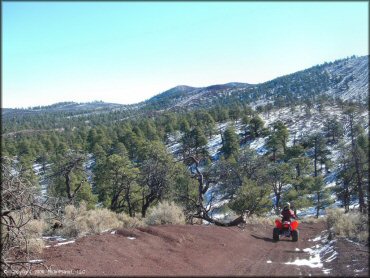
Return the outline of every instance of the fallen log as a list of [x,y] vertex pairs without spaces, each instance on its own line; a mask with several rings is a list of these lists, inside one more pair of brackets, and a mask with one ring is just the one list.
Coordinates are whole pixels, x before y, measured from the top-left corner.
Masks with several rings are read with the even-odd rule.
[[229,227],[234,226],[238,226],[239,224],[246,223],[246,220],[249,214],[249,211],[246,211],[240,216],[229,222],[225,222],[227,223],[211,218],[208,214],[205,214],[201,216],[193,216],[196,218],[202,219],[216,225],[217,226]]

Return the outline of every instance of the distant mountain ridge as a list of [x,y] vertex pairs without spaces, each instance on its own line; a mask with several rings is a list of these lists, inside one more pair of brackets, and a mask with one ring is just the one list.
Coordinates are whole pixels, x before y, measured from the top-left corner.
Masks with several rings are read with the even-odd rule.
[[83,103],[69,101],[67,102],[61,102],[50,105],[44,106],[39,106],[28,108],[2,108],[2,114],[4,117],[18,115],[23,115],[27,114],[30,115],[35,114],[55,113],[60,112],[72,114],[79,113],[89,113],[101,111],[105,111],[124,110],[128,109],[131,105],[125,105],[113,103],[107,103],[102,101],[98,101]]
[[253,84],[233,82],[202,87],[195,87],[184,85],[180,85],[154,96],[147,100],[133,105],[127,105],[97,101],[87,103],[65,102],[39,107],[34,107],[30,109],[16,109],[2,108],[2,116],[21,114],[33,114],[62,112],[71,113],[81,113],[85,114],[98,112],[121,111],[128,111],[132,112],[140,110],[146,111],[183,110],[202,108],[208,108],[217,105],[222,105],[242,101],[253,106],[262,105],[269,103],[287,102],[299,99],[309,99],[314,101],[316,96],[325,95],[349,100],[366,101],[368,94],[369,73],[368,68],[368,56],[352,57],[322,64],[259,84]]
[[318,65],[307,69],[273,79],[273,80],[258,84],[252,84],[232,82],[230,83],[199,88],[184,86],[178,86],[153,97],[145,102],[146,108],[161,109],[193,109],[199,107],[208,107],[224,103],[242,101],[246,101],[253,105],[262,105],[270,102],[283,101],[290,101],[294,99],[314,98],[320,95],[326,95],[341,98],[345,100],[353,99],[351,100],[365,101],[368,93],[368,56],[357,57],[353,56],[352,57]]

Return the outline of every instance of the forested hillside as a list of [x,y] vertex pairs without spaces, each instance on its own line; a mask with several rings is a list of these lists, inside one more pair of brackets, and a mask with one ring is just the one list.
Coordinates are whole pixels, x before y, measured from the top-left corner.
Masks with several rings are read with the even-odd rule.
[[321,65],[258,85],[231,83],[203,88],[179,86],[138,105],[125,106],[98,102],[79,104],[69,102],[43,107],[36,107],[26,110],[3,111],[2,156],[10,158],[13,163],[22,168],[21,174],[42,186],[44,196],[63,197],[69,202],[87,201],[89,207],[104,206],[118,212],[123,211],[132,216],[140,214],[144,217],[148,208],[164,199],[174,200],[185,207],[189,216],[212,221],[213,208],[231,210],[240,214],[244,211],[261,214],[278,208],[284,200],[294,201],[297,209],[314,206],[318,215],[320,209],[338,199],[347,209],[355,202],[359,202],[361,210],[366,207],[368,128],[366,93],[368,85],[366,78],[368,56],[349,58]]
[[[299,217],[312,216],[318,217],[326,212],[326,208],[344,208],[345,214],[355,208],[359,215],[352,219],[354,227],[336,228],[336,233],[343,233],[356,241],[367,242],[369,225],[364,220],[368,210],[368,152],[368,56],[349,58],[321,65],[261,84],[231,83],[200,88],[178,86],[137,105],[123,105],[100,102],[84,103],[65,102],[43,107],[2,110],[2,225],[8,229],[2,240],[2,269],[14,269],[5,260],[14,256],[15,249],[27,255],[42,250],[45,239],[39,239],[43,235],[61,235],[71,238],[102,232],[115,226],[138,227],[145,224],[178,223],[211,223],[221,226],[235,226],[254,216],[268,217],[280,214],[282,204],[289,201]],[[344,218],[333,213],[332,219]],[[329,224],[334,227],[339,219]]]
[[[57,210],[52,219],[58,218],[62,222],[66,214],[65,207],[86,204],[86,209],[104,208],[133,217],[145,218],[153,207],[165,201],[173,202],[182,208],[188,223],[203,221],[224,226],[240,224],[245,216],[265,216],[278,214],[284,201],[291,202],[299,216],[312,215],[319,217],[327,207],[343,207],[346,212],[355,207],[365,214],[368,209],[368,102],[367,57],[353,57],[322,65],[257,85],[235,83],[199,88],[179,86],[138,105],[126,106],[96,102],[87,104],[65,103],[22,110],[3,110],[2,151],[3,188],[9,186],[6,208],[19,210],[18,198],[11,189],[16,181],[20,191],[29,194],[22,201],[25,207],[42,207],[45,203]],[[31,211],[35,220],[43,217],[36,209]]]

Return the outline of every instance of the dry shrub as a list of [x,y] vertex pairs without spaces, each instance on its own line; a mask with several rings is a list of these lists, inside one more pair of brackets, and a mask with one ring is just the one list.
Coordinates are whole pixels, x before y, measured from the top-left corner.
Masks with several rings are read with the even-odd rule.
[[85,208],[86,208],[83,204],[79,206],[81,207],[74,207],[73,205],[69,205],[65,207],[65,212],[63,224],[63,228],[60,230],[60,234],[67,237],[76,237],[80,235],[87,230],[87,227],[83,225],[83,221],[82,220],[85,213]]
[[[10,239],[19,247],[21,251],[25,251],[31,253],[41,253],[44,246],[44,243],[42,239],[43,232],[46,226],[46,224],[43,219],[34,219],[30,211],[24,211],[24,213],[12,213],[11,215],[15,222],[15,226],[20,227],[17,234],[17,237],[14,237],[14,233],[10,233]],[[2,225],[2,241],[4,236],[8,236],[7,231]]]
[[254,215],[252,215],[246,218],[246,224],[260,224],[266,226],[273,226],[275,222],[276,216],[262,217]]
[[339,221],[337,220],[340,219],[344,214],[344,209],[341,209],[338,208],[334,209],[326,209],[326,217],[327,223],[329,227],[330,228],[334,227],[335,223]]
[[120,225],[120,223],[117,217],[117,214],[105,208],[100,209],[90,210],[89,210],[85,219],[86,226],[88,227],[88,233],[93,234],[97,234],[110,229],[118,228]]
[[147,216],[144,220],[146,224],[150,225],[173,224],[185,224],[185,217],[182,209],[174,203],[172,202],[170,203],[166,201],[160,203],[156,206],[150,209]]
[[300,222],[309,224],[313,224],[318,223],[322,221],[325,221],[325,218],[323,217],[317,218],[313,216],[309,216],[301,219],[299,219]]
[[358,212],[352,212],[344,213],[344,209],[327,209],[327,223],[332,232],[337,236],[341,237],[345,237],[351,239],[362,242],[368,242],[368,222],[367,215],[364,215]]
[[121,214],[117,214],[117,217],[121,224],[121,225],[123,228],[132,229],[143,227],[147,226],[146,225],[142,220],[141,218],[133,217],[131,217],[124,213],[119,213]]
[[21,248],[24,250],[29,249],[27,250],[31,253],[41,253],[44,246],[44,242],[42,239],[42,234],[45,227],[45,224],[43,220],[37,220],[33,219],[28,222],[23,228],[24,239],[22,243],[21,244]]
[[83,236],[89,234],[97,234],[103,232],[103,231],[120,227],[120,222],[117,217],[117,214],[105,208],[101,208],[92,210],[86,210],[86,206],[85,203],[81,203],[79,207],[75,207],[71,205],[65,207],[65,213],[61,235],[69,237],[76,237]]

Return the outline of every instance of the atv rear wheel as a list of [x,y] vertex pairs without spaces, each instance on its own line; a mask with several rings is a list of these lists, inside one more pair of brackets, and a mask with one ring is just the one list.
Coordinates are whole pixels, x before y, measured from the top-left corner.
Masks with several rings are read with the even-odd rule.
[[299,234],[298,230],[294,230],[293,232],[292,230],[292,241],[296,241],[294,242],[298,241],[299,235]]
[[274,228],[273,231],[273,240],[278,241],[279,239],[280,230],[278,228]]

